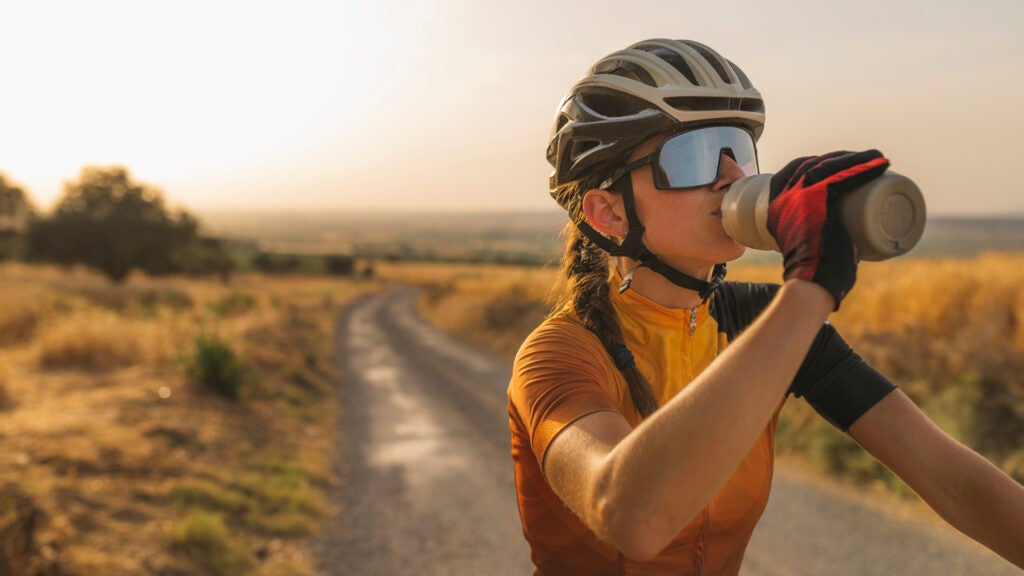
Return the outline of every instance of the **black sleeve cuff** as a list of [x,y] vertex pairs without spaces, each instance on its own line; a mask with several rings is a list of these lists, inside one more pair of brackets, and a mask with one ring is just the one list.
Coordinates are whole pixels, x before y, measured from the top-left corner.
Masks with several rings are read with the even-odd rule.
[[865,362],[858,358],[859,362],[826,385],[816,387],[805,396],[808,403],[822,416],[835,426],[844,432],[865,413],[887,395],[896,389],[895,385]]
[[797,397],[803,397],[822,416],[832,424],[844,432],[861,416],[897,387],[883,375],[875,370],[850,349],[831,325],[826,324],[819,333],[792,384],[789,391]]

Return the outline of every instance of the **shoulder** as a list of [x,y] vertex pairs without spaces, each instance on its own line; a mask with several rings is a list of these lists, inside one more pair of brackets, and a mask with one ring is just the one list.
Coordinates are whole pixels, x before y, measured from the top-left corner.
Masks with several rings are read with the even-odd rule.
[[621,378],[597,337],[572,317],[559,315],[546,320],[531,333],[517,353],[508,389],[509,413],[515,429],[528,437],[539,462],[543,461],[544,454],[551,440],[566,426],[582,417],[596,412],[611,411],[622,413],[625,400]]
[[779,284],[769,283],[724,282],[715,293],[709,310],[719,324],[721,330],[727,333],[731,340],[750,324],[770,303],[780,288]]
[[574,317],[566,313],[560,313],[548,318],[532,331],[520,348],[516,356],[513,367],[514,374],[526,372],[537,367],[539,361],[549,369],[558,365],[603,364],[607,355],[600,341],[595,334],[586,328]]

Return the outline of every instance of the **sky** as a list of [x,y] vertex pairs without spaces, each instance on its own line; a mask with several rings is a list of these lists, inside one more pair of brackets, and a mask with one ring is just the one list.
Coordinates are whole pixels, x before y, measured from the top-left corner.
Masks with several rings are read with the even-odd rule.
[[600,57],[648,37],[688,38],[707,44],[743,68],[765,99],[768,119],[758,147],[762,172],[774,172],[794,157],[843,149],[879,148],[892,160],[892,169],[917,181],[934,216],[1024,215],[1023,179],[1014,173],[1024,155],[1024,4],[1018,0],[845,0],[738,0],[731,2],[571,0],[378,0],[288,1],[1,0],[0,13],[0,173],[24,188],[39,207],[48,210],[84,166],[126,165],[136,179],[161,189],[170,204],[199,210],[233,208],[386,210],[403,212],[540,210],[557,209],[547,192],[546,144],[561,95]]

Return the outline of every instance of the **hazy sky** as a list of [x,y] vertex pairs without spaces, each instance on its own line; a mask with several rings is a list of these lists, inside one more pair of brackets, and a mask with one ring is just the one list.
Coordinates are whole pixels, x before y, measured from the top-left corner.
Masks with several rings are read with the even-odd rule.
[[233,206],[483,210],[551,208],[544,151],[555,109],[563,93],[601,56],[649,37],[691,38],[709,45],[741,66],[766,98],[767,124],[760,145],[762,171],[773,172],[794,156],[844,149],[880,148],[892,159],[894,169],[914,178],[924,191],[931,215],[1024,214],[1024,175],[1015,174],[1024,157],[1024,4],[1018,0],[944,1],[890,0],[744,0],[731,2],[568,0],[175,1],[38,0],[0,3],[0,171],[26,188],[37,203],[47,208],[84,165],[126,165],[138,179],[162,188],[170,201],[198,209]]

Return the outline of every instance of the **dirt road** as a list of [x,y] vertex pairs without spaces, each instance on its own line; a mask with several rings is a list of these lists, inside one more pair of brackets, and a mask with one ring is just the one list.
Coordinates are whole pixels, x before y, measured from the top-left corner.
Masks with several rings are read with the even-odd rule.
[[[337,495],[341,512],[329,525],[317,552],[324,575],[527,575],[532,569],[516,511],[504,397],[510,368],[493,358],[452,341],[418,319],[413,308],[414,290],[398,289],[358,302],[339,319],[337,334],[342,373],[340,428],[348,442],[338,447],[337,471],[342,481]],[[906,522],[883,512],[884,506],[867,506],[844,490],[819,481],[809,482],[779,466],[770,505],[748,549],[743,576],[861,575],[882,574],[1012,575],[1021,571],[957,534],[918,522]]]

